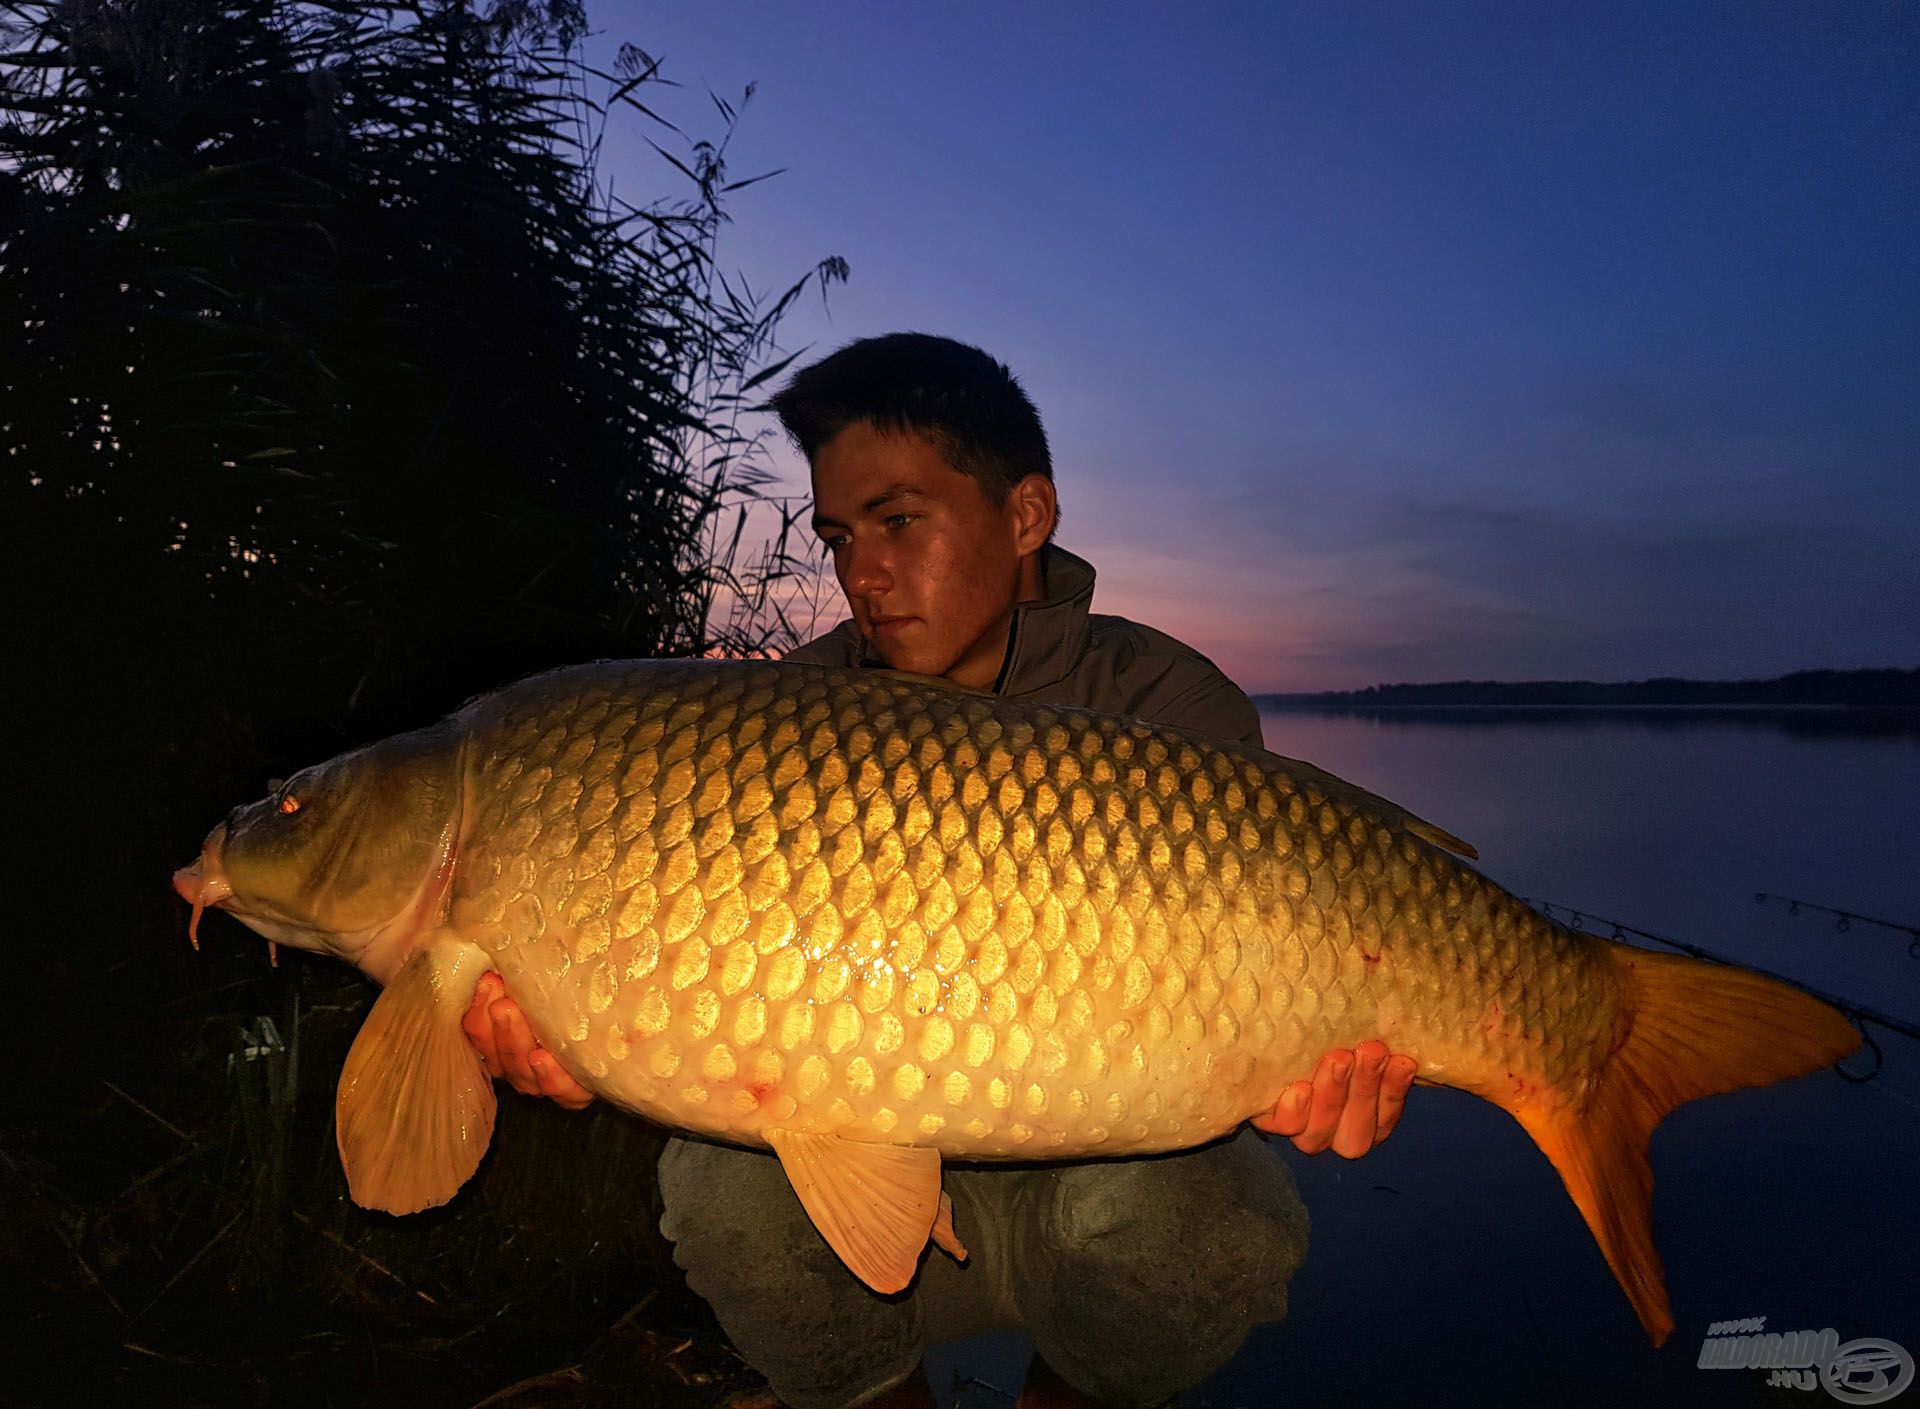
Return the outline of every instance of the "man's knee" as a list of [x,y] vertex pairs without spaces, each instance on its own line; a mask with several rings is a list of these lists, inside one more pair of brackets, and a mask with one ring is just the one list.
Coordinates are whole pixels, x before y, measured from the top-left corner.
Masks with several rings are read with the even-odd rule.
[[913,1297],[881,1299],[852,1276],[813,1228],[777,1159],[769,1154],[677,1138],[668,1143],[658,1166],[664,1212],[660,1224],[692,1289],[709,1303],[721,1325],[747,1362],[767,1378],[780,1400],[799,1409],[856,1404],[904,1379],[918,1363],[923,1348],[919,1309]]
[[1237,1140],[1162,1159],[1062,1167],[1041,1212],[1039,1234],[1017,1276],[1022,1314],[1042,1355],[1069,1380],[1102,1400],[1121,1404],[1158,1402],[1203,1379],[1230,1358],[1253,1326],[1285,1317],[1287,1284],[1305,1256],[1309,1222],[1285,1165],[1257,1136],[1245,1131]]
[[1123,1265],[1146,1262],[1206,1268],[1210,1277],[1243,1269],[1265,1281],[1286,1281],[1304,1257],[1308,1219],[1285,1163],[1253,1131],[1243,1129],[1236,1138],[1170,1156],[1057,1167],[1052,1195],[1042,1209],[1043,1231],[1051,1256],[1113,1258]]

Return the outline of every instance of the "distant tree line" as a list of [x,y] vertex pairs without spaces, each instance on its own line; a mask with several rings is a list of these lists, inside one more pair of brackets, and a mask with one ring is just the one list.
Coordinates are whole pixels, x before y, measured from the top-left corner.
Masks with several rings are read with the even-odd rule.
[[1379,684],[1361,690],[1261,695],[1258,702],[1271,706],[1317,706],[1365,708],[1426,707],[1675,707],[1679,706],[1920,708],[1920,669],[1804,670],[1766,680],[1710,681],[1664,677],[1630,682],[1556,681],[1462,681],[1426,684]]

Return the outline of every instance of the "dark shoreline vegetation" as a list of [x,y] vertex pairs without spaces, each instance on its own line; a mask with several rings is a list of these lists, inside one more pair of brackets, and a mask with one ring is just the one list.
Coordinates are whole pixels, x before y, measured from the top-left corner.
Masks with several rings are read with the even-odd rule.
[[[573,0],[295,6],[272,0],[34,1],[0,24],[0,590],[13,719],[11,860],[21,876],[5,1005],[13,1064],[0,1089],[0,1276],[31,1309],[14,1321],[0,1405],[474,1404],[546,1371],[559,1377],[509,1403],[711,1405],[758,1384],[682,1281],[656,1231],[656,1128],[609,1110],[578,1116],[504,1092],[499,1133],[478,1177],[449,1208],[402,1220],[347,1203],[332,1134],[332,1091],[373,986],[338,962],[290,951],[271,969],[259,938],[213,914],[194,953],[169,878],[232,805],[345,746],[434,720],[473,693],[547,667],[590,658],[753,651],[795,639],[781,502],[744,418],[785,366],[773,330],[791,301],[848,274],[836,258],[765,299],[722,270],[716,252],[730,190],[724,157],[738,102],[712,96],[724,134],[701,141],[652,116],[664,82],[652,57],[626,45],[615,74],[588,73],[576,45],[587,18]],[[660,143],[653,195],[616,200],[595,168],[600,123],[617,108]]]
[[1625,682],[1563,681],[1459,681],[1422,684],[1378,684],[1361,690],[1264,694],[1253,697],[1261,708],[1387,709],[1392,708],[1666,709],[1687,708],[1748,709],[1854,708],[1873,709],[1920,709],[1920,669],[1807,670],[1763,680],[1714,681],[1667,677]]
[[1777,730],[1811,737],[1920,736],[1920,670],[1874,670],[1798,672],[1773,679],[1724,682],[1668,678],[1616,683],[1581,681],[1488,682],[1484,681],[1379,685],[1356,691],[1267,694],[1254,697],[1261,710],[1349,715],[1386,725],[1407,724],[1483,727],[1521,723],[1601,727],[1629,723],[1657,730],[1678,730],[1710,725]]

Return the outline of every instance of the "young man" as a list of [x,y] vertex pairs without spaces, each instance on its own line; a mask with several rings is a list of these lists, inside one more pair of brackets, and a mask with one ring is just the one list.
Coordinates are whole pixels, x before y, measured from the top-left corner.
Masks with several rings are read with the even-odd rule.
[[[1024,1326],[1053,1372],[1106,1403],[1154,1405],[1203,1378],[1227,1359],[1253,1325],[1285,1315],[1285,1286],[1304,1253],[1307,1220],[1285,1168],[1248,1132],[1238,1138],[1174,1156],[1065,1166],[950,1168],[945,1182],[972,1258],[964,1268],[933,1255],[903,1297],[879,1298],[857,1281],[817,1236],[771,1154],[675,1139],[661,1159],[662,1225],[693,1288],[707,1299],[742,1353],[795,1409],[865,1402],[908,1379],[926,1346],[995,1326]],[[852,617],[786,659],[849,668],[888,666],[1007,695],[1134,716],[1262,748],[1258,719],[1250,700],[1195,650],[1144,625],[1090,613],[1093,568],[1050,542],[1058,517],[1048,448],[1037,412],[1007,370],[978,349],[926,335],[898,334],[856,342],[796,375],[772,404],[811,464],[815,530],[829,551]],[[1357,1157],[1391,1132],[1411,1083],[1414,1064],[1376,1042],[1330,1053],[1256,1127],[1291,1137],[1302,1150]],[[493,1074],[573,1107],[591,1099],[534,1040],[496,976],[486,978],[466,1023]]]

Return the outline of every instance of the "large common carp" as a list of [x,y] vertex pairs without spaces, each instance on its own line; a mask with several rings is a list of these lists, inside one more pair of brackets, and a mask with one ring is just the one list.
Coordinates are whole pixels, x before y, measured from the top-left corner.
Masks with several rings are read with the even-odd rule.
[[541,1042],[596,1095],[671,1126],[777,1152],[818,1229],[855,1273],[882,1292],[906,1286],[930,1237],[960,1253],[940,1189],[941,1159],[1071,1159],[1165,1151],[1208,1142],[1264,1110],[1327,1049],[1377,1037],[1417,1060],[1421,1079],[1471,1090],[1511,1112],[1552,1160],[1654,1341],[1673,1326],[1650,1230],[1649,1132],[1667,1112],[1693,1097],[1805,1074],[1854,1050],[1859,1038],[1839,1013],[1787,986],[1743,971],[1613,944],[1559,927],[1455,858],[1471,848],[1397,806],[1301,762],[1127,719],[958,691],[914,677],[769,663],[638,661],[561,669],[478,698],[447,719],[311,768],[215,827],[175,885],[196,907],[223,907],[271,940],[347,958],[385,987],[350,1052],[337,1095],[338,1143],[355,1201],[398,1214],[446,1202],[475,1169],[492,1134],[493,1087],[459,1025],[481,973],[497,968]]

